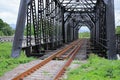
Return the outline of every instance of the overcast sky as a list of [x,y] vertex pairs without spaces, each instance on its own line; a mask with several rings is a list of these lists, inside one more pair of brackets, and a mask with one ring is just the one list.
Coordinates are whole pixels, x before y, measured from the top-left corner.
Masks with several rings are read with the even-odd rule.
[[[18,9],[20,1],[21,0],[0,0],[0,18],[2,19],[9,24],[16,24],[17,17],[18,13]],[[116,25],[120,25],[120,0],[114,0],[115,2],[115,19]]]

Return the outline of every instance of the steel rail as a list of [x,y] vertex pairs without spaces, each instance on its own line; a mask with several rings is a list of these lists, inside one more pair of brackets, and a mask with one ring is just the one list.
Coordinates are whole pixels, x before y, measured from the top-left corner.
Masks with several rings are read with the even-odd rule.
[[54,54],[50,56],[38,64],[34,66],[26,71],[20,74],[11,80],[23,80],[24,77],[26,77],[34,72],[38,69],[40,68],[49,62],[56,57],[56,55],[63,53],[62,54],[64,53],[71,48],[71,46],[75,44],[75,42],[79,41],[77,40],[73,42],[69,45],[64,48],[65,49],[60,50]]
[[73,54],[74,50],[79,46],[75,46],[70,52],[69,51],[67,55],[63,55],[62,57],[62,54],[59,58],[60,60],[64,60],[69,59],[69,57]]
[[67,66],[68,68],[74,58],[76,54],[80,49],[83,43],[83,40],[81,43],[76,46],[78,47],[74,49],[74,51],[68,60],[65,64],[56,75],[53,80],[59,80],[59,79],[62,75],[64,72],[65,70],[66,72]]
[[[76,45],[81,42],[81,40],[79,40],[73,46],[72,45],[70,49],[73,48],[70,52],[70,53],[68,53],[66,57],[69,57],[71,53],[72,54],[75,48],[76,49],[77,46]],[[56,55],[56,58],[62,58],[62,56],[64,53],[58,54],[58,55]],[[67,50],[67,51],[69,51]],[[73,47],[74,47],[74,48]]]
[[75,48],[76,50],[77,46],[75,46],[75,47],[70,53],[63,57],[63,59],[67,59],[71,56],[74,51]]

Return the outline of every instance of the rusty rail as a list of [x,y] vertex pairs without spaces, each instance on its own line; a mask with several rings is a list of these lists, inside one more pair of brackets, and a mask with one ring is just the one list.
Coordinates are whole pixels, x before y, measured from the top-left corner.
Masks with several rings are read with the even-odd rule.
[[[64,60],[69,58],[73,53],[74,51],[78,46],[75,46],[74,49],[73,49],[66,55],[62,57]],[[80,44],[82,40],[80,40],[79,42]]]
[[72,53],[70,57],[65,64],[57,74],[54,78],[53,80],[59,80],[59,79],[62,75],[64,72],[64,70],[65,72],[67,68],[71,63],[75,56],[75,55],[80,49],[83,43],[82,41],[79,45],[78,43],[78,46],[71,51]]
[[24,77],[26,77],[34,72],[38,69],[40,68],[49,62],[56,57],[56,55],[65,53],[65,52],[71,48],[71,46],[72,46],[79,40],[75,41],[66,47],[64,49],[60,50],[54,54],[50,56],[38,64],[24,72],[12,79],[13,80],[23,80]]
[[76,45],[79,44],[77,43],[81,41],[79,40],[76,41],[70,44],[72,45],[67,49],[64,51],[64,53],[57,54],[56,57],[57,58],[61,57],[61,55],[62,55],[67,51],[72,48]]

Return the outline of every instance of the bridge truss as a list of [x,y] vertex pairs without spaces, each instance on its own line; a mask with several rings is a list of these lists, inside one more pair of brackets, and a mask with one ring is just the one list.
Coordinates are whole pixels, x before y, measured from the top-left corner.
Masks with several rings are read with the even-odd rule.
[[24,31],[25,28],[26,30],[26,36],[27,46],[25,50],[27,56],[33,56],[38,55],[36,56],[41,56],[43,51],[49,50],[53,50],[62,45],[65,43],[71,42],[77,39],[78,39],[78,31],[81,27],[82,26],[87,26],[90,30],[90,35],[91,35],[90,39],[92,44],[91,47],[93,47],[93,52],[95,53],[104,55],[110,59],[116,59],[115,33],[114,14],[114,0],[21,0],[18,17],[13,45],[12,53],[12,57],[18,57],[22,48],[22,43]]

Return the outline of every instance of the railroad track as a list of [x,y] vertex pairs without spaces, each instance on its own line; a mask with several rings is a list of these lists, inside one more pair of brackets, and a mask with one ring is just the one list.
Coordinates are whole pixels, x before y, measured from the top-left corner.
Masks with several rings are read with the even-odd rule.
[[[62,75],[66,69],[70,64],[74,58],[76,54],[80,49],[80,48],[82,45],[84,40],[77,40],[71,43],[71,44],[64,48],[65,49],[60,50],[47,58],[42,61],[38,64],[24,72],[20,74],[11,80],[58,80],[59,80],[59,79]],[[43,72],[46,73],[47,78],[45,79],[45,77],[41,78],[43,77],[40,77],[40,74],[42,70],[42,68],[46,68],[46,66],[48,70],[50,66],[51,68],[55,69],[53,74],[52,75],[50,74],[48,75],[47,76],[47,71]],[[62,57],[63,59],[63,54],[64,56],[64,58],[61,62],[61,60],[57,61],[59,60],[52,60],[54,59]],[[48,78],[48,76],[50,76],[51,75],[51,78],[51,79]],[[56,69],[57,65],[58,67],[60,68]],[[65,56],[64,54],[66,54]],[[40,78],[37,78],[38,77]]]

